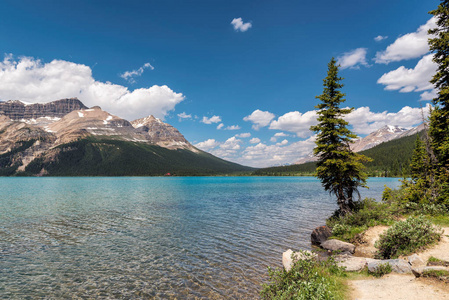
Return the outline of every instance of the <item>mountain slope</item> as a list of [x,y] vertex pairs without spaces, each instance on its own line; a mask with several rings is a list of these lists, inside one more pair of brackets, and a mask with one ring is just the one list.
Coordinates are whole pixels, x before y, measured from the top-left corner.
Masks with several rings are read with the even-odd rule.
[[[365,137],[354,140],[351,145],[351,149],[355,152],[359,152],[370,149],[376,146],[389,141],[412,135],[424,130],[424,125],[422,124],[409,130],[398,126],[387,125],[371,133]],[[302,158],[295,162],[295,164],[302,164],[308,162],[312,162],[318,159],[310,152],[307,156]]]
[[[192,146],[176,128],[151,116],[131,122],[110,114],[99,107],[86,108],[78,99],[61,99],[56,104],[34,105],[26,105],[18,101],[3,102],[3,115],[0,114],[0,175],[5,176],[18,175],[61,176],[149,176],[170,174],[179,175],[202,175],[225,174],[236,172],[249,171],[254,169],[223,160],[201,151]],[[29,107],[26,116],[33,118],[16,119],[25,116],[17,113],[16,107]]]
[[[359,152],[362,154],[373,159],[373,161],[366,164],[366,171],[369,176],[375,176],[400,177],[409,174],[409,167],[417,134],[423,135],[423,131],[421,131],[412,135],[403,137],[382,143],[370,149]],[[264,176],[300,176],[313,175],[316,168],[316,162],[308,162],[306,163],[287,166],[275,167],[260,169],[253,172],[253,175]]]

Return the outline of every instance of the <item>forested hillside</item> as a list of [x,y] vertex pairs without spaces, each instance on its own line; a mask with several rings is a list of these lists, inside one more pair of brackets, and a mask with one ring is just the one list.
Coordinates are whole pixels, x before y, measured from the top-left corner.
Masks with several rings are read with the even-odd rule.
[[[384,177],[398,177],[407,176],[411,173],[409,167],[417,135],[417,134],[383,143],[370,149],[360,152],[362,154],[373,159],[373,161],[366,164],[366,171],[369,176]],[[316,162],[309,162],[303,164],[286,166],[274,167],[259,169],[253,172],[253,175],[260,176],[310,176],[314,174],[316,166]]]

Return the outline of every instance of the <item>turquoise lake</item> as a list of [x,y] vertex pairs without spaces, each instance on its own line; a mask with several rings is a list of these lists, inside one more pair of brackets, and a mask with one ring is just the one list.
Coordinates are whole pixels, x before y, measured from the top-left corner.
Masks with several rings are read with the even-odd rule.
[[[316,226],[323,225],[325,220],[336,208],[336,200],[323,190],[319,181],[311,177],[163,177],[78,178],[0,178],[0,297],[6,299],[110,298],[115,299],[145,298],[158,299],[253,299],[258,297],[261,283],[267,279],[267,267],[281,267],[281,253],[290,248],[296,250],[310,248],[310,233]],[[362,197],[380,198],[385,184],[393,189],[400,184],[397,178],[370,178],[368,182],[370,189],[361,189]]]

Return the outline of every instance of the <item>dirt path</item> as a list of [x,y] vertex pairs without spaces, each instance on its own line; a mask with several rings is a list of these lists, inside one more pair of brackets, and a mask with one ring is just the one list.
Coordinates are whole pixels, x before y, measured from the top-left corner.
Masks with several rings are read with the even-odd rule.
[[[424,278],[420,278],[416,279],[414,275],[408,275],[390,274],[378,279],[372,279],[352,280],[348,282],[352,290],[351,299],[364,300],[386,299],[393,300],[405,299],[408,300],[415,300],[433,299],[437,300],[444,299],[449,299],[449,284],[432,279]],[[427,250],[417,253],[423,260],[427,261],[430,256],[449,261],[449,227],[445,227],[442,240],[435,246]],[[368,230],[365,234],[366,243],[358,247],[357,253],[367,257],[375,252],[374,243],[380,234],[389,227],[383,226],[376,226]]]
[[415,279],[415,275],[408,275],[390,274],[378,279],[354,280],[350,282],[350,286],[353,290],[352,299],[363,300],[375,300],[380,299],[397,300],[401,299],[408,300],[424,300],[428,299],[437,300],[445,300],[449,299],[449,287],[443,285],[448,285],[446,284],[429,280]]

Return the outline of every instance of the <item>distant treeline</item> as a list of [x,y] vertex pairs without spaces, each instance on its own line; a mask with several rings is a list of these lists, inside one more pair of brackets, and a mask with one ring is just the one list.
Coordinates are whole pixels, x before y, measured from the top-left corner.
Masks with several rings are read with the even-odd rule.
[[[370,177],[406,177],[410,175],[410,164],[417,134],[414,135],[383,143],[370,149],[360,152],[368,157],[373,158],[372,162],[366,163],[366,171]],[[258,176],[313,176],[316,169],[316,162],[309,162],[303,164],[286,166],[274,167],[259,169],[253,172],[253,175]]]

